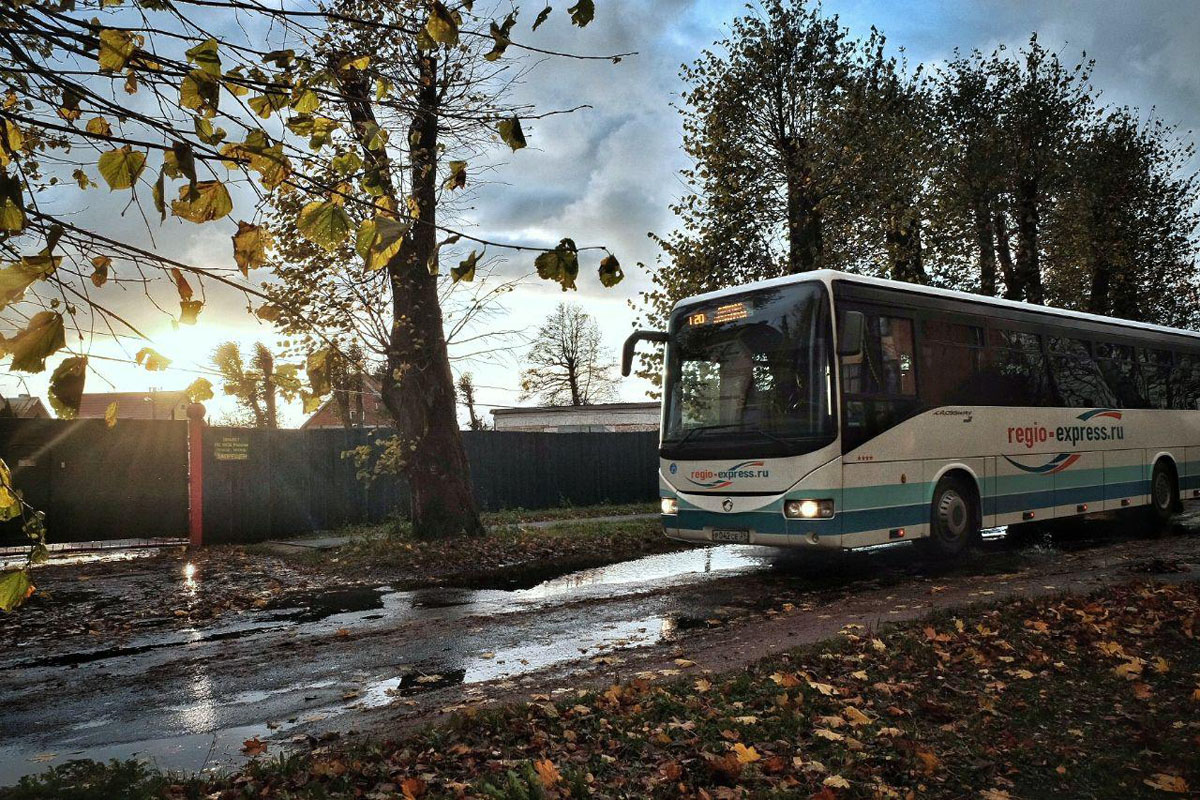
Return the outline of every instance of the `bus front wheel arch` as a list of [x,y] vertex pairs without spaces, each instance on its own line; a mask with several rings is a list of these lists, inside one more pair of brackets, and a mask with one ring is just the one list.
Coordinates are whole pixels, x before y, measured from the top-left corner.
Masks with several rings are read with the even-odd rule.
[[979,541],[981,528],[981,509],[978,489],[972,477],[960,471],[949,471],[938,480],[931,499],[930,512],[929,535],[923,540],[927,554],[944,558],[958,555]]
[[1161,456],[1154,464],[1150,484],[1150,502],[1149,507],[1152,524],[1161,529],[1181,507],[1178,473],[1173,460]]

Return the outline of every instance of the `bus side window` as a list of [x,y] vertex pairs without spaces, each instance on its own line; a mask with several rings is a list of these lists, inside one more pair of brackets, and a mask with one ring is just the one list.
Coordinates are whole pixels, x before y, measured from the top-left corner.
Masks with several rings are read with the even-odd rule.
[[913,323],[911,319],[867,313],[865,320],[866,325],[861,354],[840,359],[843,393],[846,397],[844,421],[844,451],[850,451],[916,413],[920,406],[917,394]]
[[1172,383],[1172,408],[1180,410],[1195,410],[1200,409],[1200,356],[1188,353],[1179,353],[1178,358],[1175,379]]
[[1171,408],[1172,357],[1169,351],[1138,348],[1138,358],[1139,394],[1146,399],[1150,408],[1161,409]]
[[1093,357],[1088,343],[1080,340],[1062,337],[1050,337],[1049,342],[1051,367],[1061,403],[1066,407],[1113,407],[1116,402]]
[[1048,367],[1041,349],[1039,337],[1035,334],[1003,329],[991,329],[989,339],[989,362],[980,382],[980,388],[987,399],[985,404],[992,405],[1041,406],[1055,406],[1059,403],[1051,388]]
[[931,319],[922,323],[921,395],[926,409],[949,405],[977,404],[977,375],[982,369],[984,356],[982,327]]
[[1150,407],[1147,399],[1142,392],[1139,385],[1140,381],[1132,347],[1123,345],[1102,342],[1097,344],[1097,361],[1108,386],[1115,397],[1117,407],[1138,409]]

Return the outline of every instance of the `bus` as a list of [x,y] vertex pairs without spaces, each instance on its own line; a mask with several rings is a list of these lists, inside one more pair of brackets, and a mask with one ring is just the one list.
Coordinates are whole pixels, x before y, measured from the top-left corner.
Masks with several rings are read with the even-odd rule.
[[977,540],[984,529],[1142,507],[1142,513],[1162,523],[1200,493],[1200,339],[1194,332],[823,269],[698,295],[680,301],[671,312],[667,331],[635,331],[625,343],[622,370],[628,376],[636,345],[644,340],[665,344],[659,474],[662,520],[667,536],[683,541],[855,549],[917,539],[934,554],[952,557]]

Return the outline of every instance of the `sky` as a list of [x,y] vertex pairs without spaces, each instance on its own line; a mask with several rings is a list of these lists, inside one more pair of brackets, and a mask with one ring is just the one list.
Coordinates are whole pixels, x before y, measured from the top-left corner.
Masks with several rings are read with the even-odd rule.
[[[579,303],[597,319],[614,364],[637,313],[630,305],[650,283],[639,263],[654,264],[657,250],[647,233],[667,234],[677,225],[668,206],[687,191],[679,173],[688,165],[681,148],[679,67],[726,34],[729,22],[745,8],[738,0],[597,0],[595,22],[580,31],[558,12],[527,41],[542,47],[600,54],[637,51],[618,64],[552,59],[536,64],[513,97],[544,110],[588,104],[590,108],[525,124],[529,147],[516,153],[498,152],[457,219],[465,229],[488,239],[550,246],[566,235],[581,245],[603,245],[618,256],[627,276],[616,288],[603,289],[594,272],[602,253],[582,254],[578,291],[563,293],[557,285],[530,278],[509,294],[487,325],[532,333],[558,302]],[[951,58],[955,49],[990,51],[1002,43],[1017,47],[1036,30],[1042,43],[1070,61],[1083,52],[1096,61],[1093,81],[1104,102],[1150,110],[1187,133],[1200,128],[1200,3],[1189,0],[1045,0],[828,0],[823,7],[859,36],[876,26],[914,63],[938,64]],[[198,326],[174,328],[165,315],[151,313],[142,321],[157,350],[174,359],[170,370],[151,374],[131,365],[94,359],[87,391],[178,389],[205,373],[211,351],[222,340],[275,342],[271,329],[246,314],[242,298],[208,286],[209,299]],[[159,245],[195,263],[217,265],[228,261],[230,229],[168,220],[169,227],[157,233]],[[519,375],[524,347],[486,362],[455,362],[455,369],[472,371],[484,409],[519,405]],[[489,251],[498,274],[515,277],[533,272],[530,254]],[[44,396],[47,374],[24,379],[0,374],[0,388],[6,396],[23,391]],[[644,400],[648,384],[633,378],[619,382],[619,400]],[[97,204],[80,213],[110,212],[103,190],[92,189],[81,202]],[[113,341],[94,344],[93,354],[127,357]],[[227,397],[209,403],[212,417],[232,408]],[[284,424],[298,424],[304,417],[297,406],[284,412]],[[116,222],[122,229],[142,224],[126,215]]]

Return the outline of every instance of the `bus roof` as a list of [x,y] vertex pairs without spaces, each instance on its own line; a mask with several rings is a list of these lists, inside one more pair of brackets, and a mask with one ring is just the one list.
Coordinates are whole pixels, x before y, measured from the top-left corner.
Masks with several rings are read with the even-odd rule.
[[826,269],[758,281],[692,296],[678,302],[675,308],[687,303],[711,301],[744,292],[816,280],[831,286],[833,281],[843,281],[927,296],[951,298],[1003,308],[1015,309],[1076,320],[1086,320],[1094,322],[1162,333],[1180,335],[1200,339],[1200,332],[1116,318],[959,291]]

